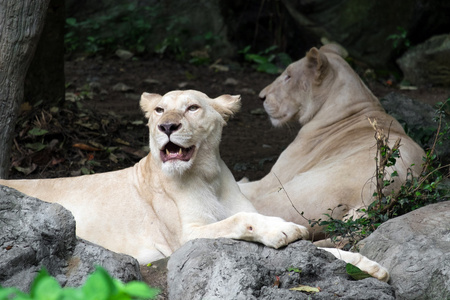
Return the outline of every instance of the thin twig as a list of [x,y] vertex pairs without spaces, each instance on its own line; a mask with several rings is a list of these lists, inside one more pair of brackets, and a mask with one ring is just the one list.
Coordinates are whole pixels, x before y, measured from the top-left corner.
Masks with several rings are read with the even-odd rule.
[[292,201],[289,196],[280,180],[277,175],[273,172],[272,172],[273,174],[276,178],[281,186],[281,188],[284,192],[285,194],[292,206],[298,214],[302,216],[305,220],[309,220],[305,217],[304,217],[302,213],[300,213],[294,205]]

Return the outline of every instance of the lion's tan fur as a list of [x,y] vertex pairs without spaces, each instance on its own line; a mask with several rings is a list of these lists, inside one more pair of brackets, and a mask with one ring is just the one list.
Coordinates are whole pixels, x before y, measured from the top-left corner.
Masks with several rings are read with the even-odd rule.
[[[278,127],[290,121],[299,122],[302,126],[296,138],[281,154],[269,174],[258,181],[240,184],[241,190],[252,202],[259,212],[272,214],[305,226],[309,229],[312,239],[322,238],[321,229],[316,226],[311,228],[307,220],[326,219],[325,213],[331,214],[333,218],[339,219],[355,214],[356,210],[371,203],[376,181],[375,172],[376,141],[374,137],[375,132],[367,118],[376,119],[379,127],[389,134],[391,144],[401,137],[400,158],[395,167],[399,175],[391,187],[396,188],[406,178],[409,167],[415,172],[420,170],[424,152],[412,139],[407,136],[399,123],[385,112],[378,100],[339,54],[335,46],[327,45],[320,49],[312,48],[304,58],[292,64],[271,84],[261,91],[260,96],[264,101],[264,106],[273,124]],[[298,212],[304,212],[303,217]]]

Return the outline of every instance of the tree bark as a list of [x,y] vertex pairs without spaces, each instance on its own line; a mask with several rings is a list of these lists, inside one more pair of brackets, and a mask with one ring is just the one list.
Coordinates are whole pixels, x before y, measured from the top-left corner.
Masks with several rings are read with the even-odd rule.
[[64,99],[65,93],[64,60],[64,36],[65,14],[65,0],[50,0],[49,5],[45,19],[45,23],[36,48],[33,59],[29,67],[25,80],[24,102],[29,102],[33,107],[35,103],[42,101],[49,106],[53,106],[57,105],[59,100]]
[[23,99],[24,91],[24,81],[44,24],[45,17],[50,0],[26,0],[20,1],[0,0],[0,178],[6,178],[8,174],[10,161],[10,154],[14,129],[19,107]]

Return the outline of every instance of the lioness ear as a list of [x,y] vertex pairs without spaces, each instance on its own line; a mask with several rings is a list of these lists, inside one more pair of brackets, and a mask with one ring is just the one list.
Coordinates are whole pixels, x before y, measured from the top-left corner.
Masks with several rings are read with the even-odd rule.
[[319,51],[333,53],[338,55],[342,57],[342,58],[346,58],[348,55],[348,53],[346,49],[340,45],[339,44],[331,43],[329,44],[325,44],[325,45],[321,47]]
[[316,48],[314,46],[307,54],[306,56],[307,60],[307,66],[314,72],[315,76],[315,82],[316,84],[320,84],[325,76],[327,72],[328,66],[328,60],[326,56],[320,51]]
[[156,101],[160,100],[162,97],[162,96],[158,94],[148,93],[144,92],[141,97],[140,104],[141,109],[145,112],[146,119],[147,118],[149,118],[155,106]]
[[238,112],[241,106],[241,99],[240,95],[223,95],[213,99],[212,105],[215,110],[219,112],[225,121],[229,121],[228,120],[234,113]]

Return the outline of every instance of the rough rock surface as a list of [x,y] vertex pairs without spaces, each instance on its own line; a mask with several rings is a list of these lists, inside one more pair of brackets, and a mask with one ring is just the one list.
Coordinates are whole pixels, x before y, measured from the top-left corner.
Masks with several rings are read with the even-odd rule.
[[407,51],[397,62],[403,72],[405,80],[406,80],[416,85],[421,85],[428,84],[435,85],[450,86],[450,34],[446,34],[432,37],[423,43],[416,46]]
[[[379,100],[387,112],[399,121],[406,130],[407,134],[410,136],[425,149],[431,148],[433,144],[435,136],[438,126],[438,122],[434,121],[436,116],[435,109],[428,104],[417,101],[399,93],[392,92]],[[437,153],[443,164],[447,164],[450,163],[450,140],[445,140],[442,145],[438,145],[436,149]],[[448,117],[442,121],[445,122],[450,123]]]
[[[319,249],[307,241],[298,241],[283,249],[273,249],[254,243],[225,239],[201,239],[188,242],[171,256],[168,266],[169,299],[288,299],[332,299],[337,297],[341,299],[395,299],[393,289],[388,284],[372,278],[356,281],[350,279],[345,270],[345,263],[327,252]],[[288,290],[301,284],[313,287],[320,287],[321,291],[310,295],[302,292]],[[273,286],[279,277],[279,287]]]
[[450,299],[450,200],[424,207],[399,217],[390,220],[383,224],[367,238],[358,244],[362,254],[380,263],[388,269],[391,277],[390,284],[396,289],[396,299]]
[[47,203],[25,195],[11,188],[0,186],[0,285],[5,287],[14,286],[24,291],[28,290],[34,278],[41,268],[45,267],[52,276],[56,277],[62,286],[78,286],[82,284],[90,273],[94,272],[96,264],[104,267],[112,276],[125,282],[142,279],[137,261],[129,256],[115,253],[93,244],[76,238],[75,231],[75,221],[71,213],[60,205]]

